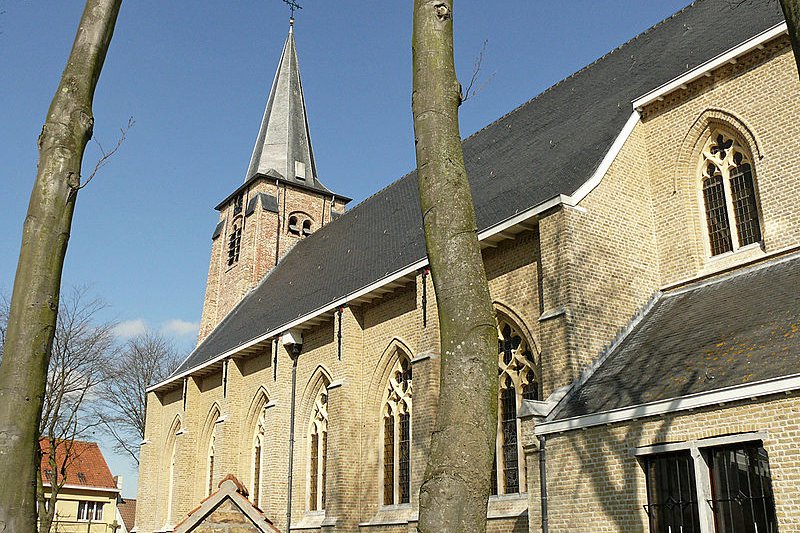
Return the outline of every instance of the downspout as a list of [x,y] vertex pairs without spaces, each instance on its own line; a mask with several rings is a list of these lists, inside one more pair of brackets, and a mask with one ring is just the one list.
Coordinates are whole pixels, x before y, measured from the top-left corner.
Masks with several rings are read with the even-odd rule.
[[543,435],[538,436],[539,444],[539,457],[540,485],[541,493],[540,497],[541,503],[541,521],[542,533],[548,533],[548,506],[547,483],[545,449],[546,437]]
[[295,435],[296,380],[297,364],[302,346],[299,344],[292,344],[289,348],[293,363],[292,370],[290,417],[289,449],[288,466],[288,480],[286,526],[286,532],[289,533],[291,526],[292,502],[293,474],[293,454]]

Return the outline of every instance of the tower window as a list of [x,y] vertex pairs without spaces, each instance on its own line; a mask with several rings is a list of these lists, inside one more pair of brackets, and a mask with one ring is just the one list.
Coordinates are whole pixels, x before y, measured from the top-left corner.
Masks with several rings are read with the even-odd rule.
[[707,229],[710,255],[714,256],[733,251],[762,240],[758,209],[751,159],[747,150],[730,135],[722,132],[715,132],[708,139],[702,153],[701,170],[702,192]]
[[311,221],[309,220],[305,220],[302,225],[302,236],[305,237],[309,236],[312,232],[311,227]]
[[300,235],[300,229],[298,225],[298,220],[296,216],[291,216],[289,219],[288,229],[289,233],[293,234],[294,235]]
[[245,194],[241,193],[234,198],[233,209],[233,215],[235,216],[241,213],[243,208],[243,201],[244,195]]
[[228,266],[231,266],[238,262],[240,253],[241,241],[241,225],[235,224],[229,237],[228,256]]

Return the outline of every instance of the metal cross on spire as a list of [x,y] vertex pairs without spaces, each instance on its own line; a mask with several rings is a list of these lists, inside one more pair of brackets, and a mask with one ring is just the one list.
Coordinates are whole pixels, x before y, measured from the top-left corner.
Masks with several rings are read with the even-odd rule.
[[281,0],[289,6],[291,10],[290,17],[290,21],[293,22],[294,18],[294,14],[295,10],[299,10],[303,7],[299,5],[296,0]]

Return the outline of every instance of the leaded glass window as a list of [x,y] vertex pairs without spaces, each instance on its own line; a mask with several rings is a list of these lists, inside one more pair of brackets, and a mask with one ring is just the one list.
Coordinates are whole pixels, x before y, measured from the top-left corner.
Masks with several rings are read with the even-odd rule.
[[498,357],[499,393],[497,443],[495,462],[493,466],[491,494],[508,494],[517,493],[525,489],[526,477],[524,457],[519,440],[520,425],[517,419],[517,412],[524,399],[539,400],[539,391],[536,376],[536,363],[529,343],[520,333],[517,328],[508,321],[501,319],[498,323]]
[[323,510],[325,506],[325,490],[327,459],[328,401],[327,383],[321,387],[315,399],[312,415],[310,431],[309,476],[309,511]]
[[406,355],[401,353],[391,373],[387,384],[383,415],[383,479],[384,483],[383,500],[385,505],[410,503],[410,474],[411,462],[410,458],[411,432],[412,372],[410,361]]
[[701,170],[702,192],[710,255],[715,256],[761,241],[762,237],[752,164],[748,151],[730,134],[716,130],[709,138],[702,152]]
[[767,452],[759,442],[721,447],[712,449],[710,453],[711,484],[713,498],[711,502],[717,533],[754,533],[777,532],[777,525]]

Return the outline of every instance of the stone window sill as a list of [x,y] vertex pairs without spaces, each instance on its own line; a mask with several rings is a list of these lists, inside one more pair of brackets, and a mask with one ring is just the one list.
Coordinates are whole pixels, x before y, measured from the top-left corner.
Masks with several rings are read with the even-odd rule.
[[487,519],[511,518],[526,514],[528,510],[528,493],[515,493],[513,494],[490,496],[487,515]]
[[412,520],[416,520],[416,515],[413,511],[411,504],[401,504],[397,505],[382,505],[376,514],[368,521],[359,524],[359,527],[381,526],[392,525],[403,525]]
[[297,530],[316,529],[320,528],[325,519],[325,510],[321,511],[306,511],[300,521],[296,524],[292,524],[291,529],[292,531]]

